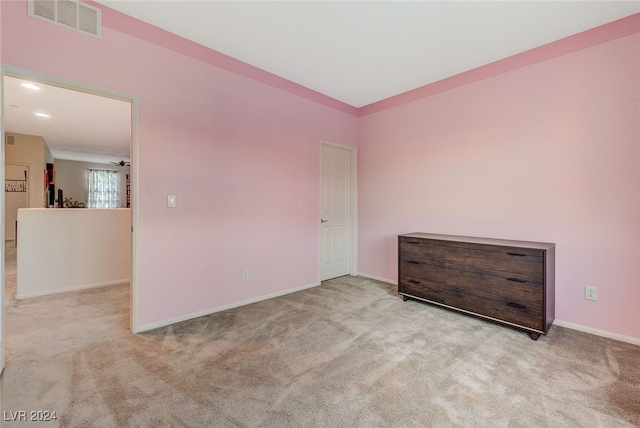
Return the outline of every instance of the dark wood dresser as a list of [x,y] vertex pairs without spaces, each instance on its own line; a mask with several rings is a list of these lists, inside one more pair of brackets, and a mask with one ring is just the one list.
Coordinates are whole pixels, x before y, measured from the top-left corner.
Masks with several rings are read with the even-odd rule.
[[398,236],[398,292],[405,299],[412,298],[484,318],[526,331],[532,339],[537,340],[540,335],[548,332],[555,318],[555,269],[555,244],[419,233]]

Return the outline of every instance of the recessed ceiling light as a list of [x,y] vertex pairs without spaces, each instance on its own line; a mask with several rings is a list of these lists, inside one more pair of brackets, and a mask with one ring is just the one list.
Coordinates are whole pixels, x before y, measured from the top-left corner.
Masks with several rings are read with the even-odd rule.
[[32,83],[22,83],[22,86],[28,89],[35,90],[40,90],[40,87]]
[[44,118],[49,118],[50,116],[51,115],[44,113],[40,113],[38,112],[34,114],[36,115],[36,116]]

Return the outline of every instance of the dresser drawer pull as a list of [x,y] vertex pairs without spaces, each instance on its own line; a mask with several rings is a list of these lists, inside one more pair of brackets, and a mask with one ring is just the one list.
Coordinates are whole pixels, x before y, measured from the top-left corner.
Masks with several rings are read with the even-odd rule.
[[421,242],[419,241],[405,241],[405,243],[410,244],[421,244]]
[[520,257],[524,257],[528,256],[526,254],[518,253],[508,252],[507,255],[512,256]]
[[520,309],[526,309],[526,306],[524,305],[512,302],[510,302],[506,305]]
[[416,285],[422,283],[419,281],[415,280],[411,279],[413,280],[408,280],[409,283],[416,284]]
[[417,264],[417,265],[421,264],[421,262],[410,260],[408,260],[407,263],[412,264]]
[[511,278],[505,278],[509,281],[521,283],[526,283],[527,281],[522,279],[510,277]]

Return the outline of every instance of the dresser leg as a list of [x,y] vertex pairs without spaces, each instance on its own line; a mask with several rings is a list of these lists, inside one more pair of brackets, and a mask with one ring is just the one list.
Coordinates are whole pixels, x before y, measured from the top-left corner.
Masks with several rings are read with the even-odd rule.
[[407,301],[408,299],[408,297],[404,295],[402,295],[402,299],[403,301]]
[[540,335],[540,333],[532,332],[527,332],[527,333],[532,340],[537,341]]

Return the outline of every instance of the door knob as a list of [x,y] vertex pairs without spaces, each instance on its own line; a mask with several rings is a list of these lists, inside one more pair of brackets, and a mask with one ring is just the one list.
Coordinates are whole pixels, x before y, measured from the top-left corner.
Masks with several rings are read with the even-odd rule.
[[330,221],[328,220],[321,219],[321,223],[324,223]]

